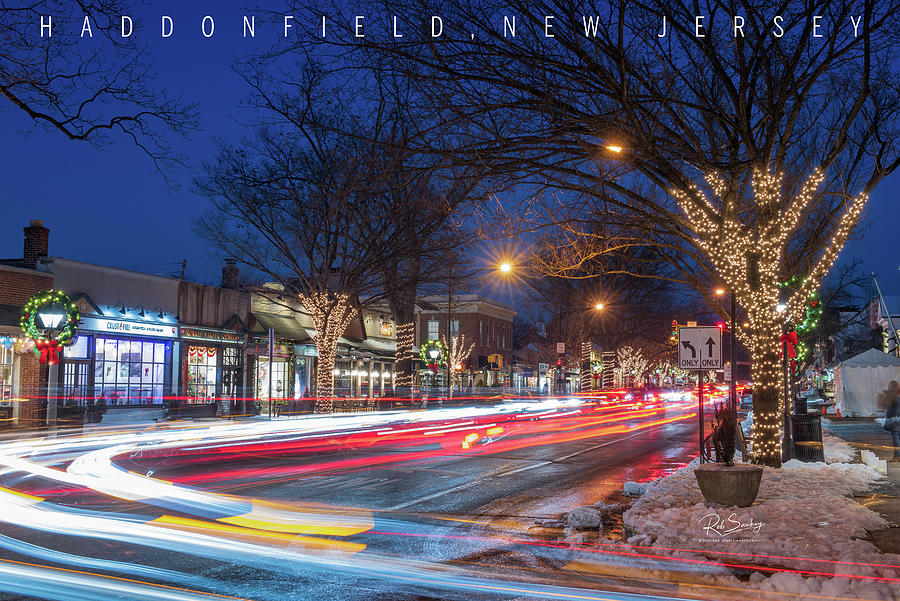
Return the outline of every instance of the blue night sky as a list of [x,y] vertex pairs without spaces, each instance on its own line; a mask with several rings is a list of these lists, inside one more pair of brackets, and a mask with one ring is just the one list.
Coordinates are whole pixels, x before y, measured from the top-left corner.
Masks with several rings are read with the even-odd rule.
[[[202,162],[213,159],[213,137],[238,138],[243,131],[239,123],[253,117],[237,105],[248,95],[244,83],[231,71],[232,57],[251,49],[252,42],[241,38],[241,14],[253,14],[220,2],[196,2],[187,7],[167,8],[164,13],[174,16],[176,30],[173,38],[162,40],[158,32],[160,11],[149,7],[133,13],[136,21],[145,13],[144,32],[155,61],[159,85],[200,105],[202,129],[177,145],[192,165],[172,175],[182,186],[171,190],[146,156],[125,141],[97,148],[89,144],[69,141],[59,134],[32,127],[30,120],[4,100],[0,102],[0,127],[4,133],[0,157],[0,202],[4,218],[0,224],[0,258],[22,256],[22,229],[32,219],[42,219],[51,232],[50,254],[153,273],[176,273],[185,258],[189,278],[216,283],[222,260],[191,229],[192,217],[207,209],[207,201],[191,192],[191,181]],[[900,256],[897,239],[900,207],[896,201],[900,175],[896,173],[883,182],[870,199],[860,237],[844,250],[841,260],[860,258],[866,271],[876,271],[885,294],[900,294]],[[200,22],[205,13],[216,16],[216,34],[211,40],[200,36]],[[267,33],[259,22],[256,43],[265,44],[279,35],[278,24],[269,25]]]

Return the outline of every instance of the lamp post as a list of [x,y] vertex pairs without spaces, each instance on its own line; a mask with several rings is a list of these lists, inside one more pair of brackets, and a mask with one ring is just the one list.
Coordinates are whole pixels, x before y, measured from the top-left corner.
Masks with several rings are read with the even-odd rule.
[[[792,329],[789,320],[783,325],[783,334],[781,338],[781,348],[783,379],[784,397],[783,422],[782,455],[782,461],[788,461],[792,456],[793,445],[792,436],[792,423],[790,415],[791,398],[790,373],[790,364],[788,346],[788,341],[785,335]],[[783,289],[780,294],[775,308],[777,313],[781,314],[787,311],[787,303],[790,293],[787,289]]]
[[[432,361],[432,363],[437,364],[439,360],[441,353],[439,349],[432,347],[427,353],[429,357]],[[437,373],[436,368],[434,372],[433,378],[436,379]]]
[[[731,368],[730,389],[731,411],[735,424],[737,424],[737,408],[736,385],[736,297],[733,289],[729,291],[730,301],[730,358]],[[719,296],[725,294],[726,290],[722,288],[719,288],[714,291]]]

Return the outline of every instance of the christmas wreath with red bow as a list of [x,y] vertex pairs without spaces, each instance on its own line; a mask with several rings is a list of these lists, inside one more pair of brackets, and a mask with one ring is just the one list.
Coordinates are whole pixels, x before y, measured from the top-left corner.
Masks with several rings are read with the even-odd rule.
[[[69,343],[74,339],[80,318],[80,314],[77,307],[64,292],[57,290],[51,290],[37,294],[31,298],[23,308],[20,320],[20,325],[22,329],[29,338],[33,339],[42,364],[58,364],[58,352],[61,347]],[[55,316],[61,316],[58,322],[51,325],[43,322],[44,328],[39,328],[37,320],[42,313],[50,313]],[[47,332],[57,331],[55,336],[49,336]]]
[[[420,347],[420,358],[428,367],[432,372],[436,374],[439,366],[446,362],[449,353],[446,345],[441,340],[429,340]],[[438,350],[438,356],[435,358],[431,356],[433,350]]]

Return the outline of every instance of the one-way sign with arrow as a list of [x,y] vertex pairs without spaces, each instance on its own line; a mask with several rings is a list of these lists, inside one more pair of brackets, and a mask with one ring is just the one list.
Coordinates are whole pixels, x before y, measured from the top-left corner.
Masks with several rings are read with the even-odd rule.
[[722,356],[721,330],[717,327],[704,327],[678,327],[679,341],[678,347],[679,355],[679,367],[688,370],[717,370],[722,368]]

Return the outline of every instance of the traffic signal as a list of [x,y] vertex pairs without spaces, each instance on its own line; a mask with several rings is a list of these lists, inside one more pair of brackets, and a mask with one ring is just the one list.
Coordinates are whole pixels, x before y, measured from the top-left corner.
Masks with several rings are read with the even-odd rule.
[[562,359],[558,359],[556,363],[557,367],[560,368],[562,367],[563,363]]
[[677,320],[673,320],[671,325],[672,327],[672,331],[671,335],[670,340],[674,342],[677,341],[678,337],[678,324]]
[[717,326],[720,330],[724,331],[725,327],[726,327],[724,322],[719,322],[718,321]]

